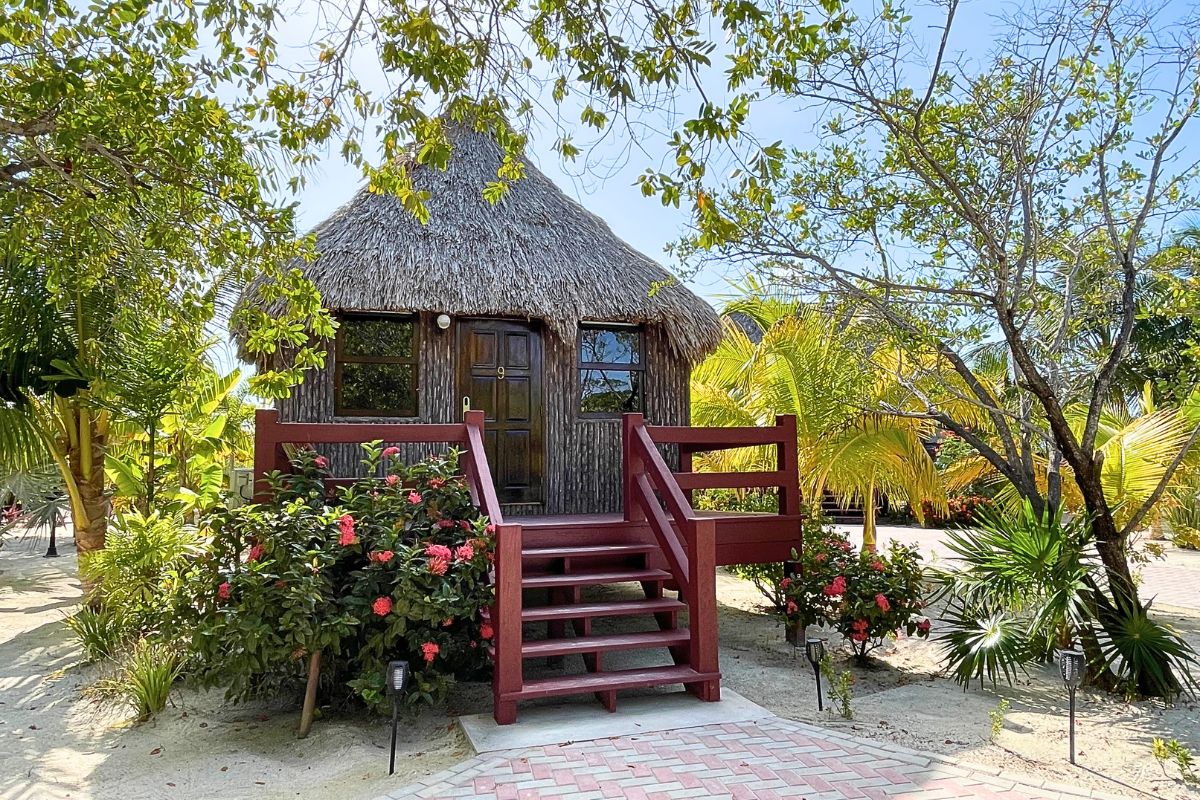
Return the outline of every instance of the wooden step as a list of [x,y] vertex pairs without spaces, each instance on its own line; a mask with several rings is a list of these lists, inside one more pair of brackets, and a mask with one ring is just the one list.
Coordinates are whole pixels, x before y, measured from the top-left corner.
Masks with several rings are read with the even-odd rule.
[[502,695],[502,700],[522,700],[534,698],[651,687],[663,685],[693,683],[720,679],[720,673],[700,673],[688,666],[664,666],[594,673],[539,679],[526,681],[520,691]]
[[597,557],[622,557],[649,553],[658,550],[657,544],[631,544],[564,546],[527,548],[522,551],[523,557],[529,559],[582,558]]
[[649,582],[666,581],[672,579],[671,573],[655,569],[638,569],[634,570],[616,570],[570,573],[533,574],[524,576],[522,580],[522,588],[550,588],[634,582]]
[[521,652],[525,658],[561,656],[586,653],[607,652],[648,648],[669,647],[687,643],[689,639],[689,632],[685,629],[639,632],[608,635],[587,636],[530,641],[523,643]]
[[596,602],[528,607],[522,608],[522,622],[538,622],[556,620],[679,612],[688,610],[686,604],[674,599],[664,598],[627,601]]

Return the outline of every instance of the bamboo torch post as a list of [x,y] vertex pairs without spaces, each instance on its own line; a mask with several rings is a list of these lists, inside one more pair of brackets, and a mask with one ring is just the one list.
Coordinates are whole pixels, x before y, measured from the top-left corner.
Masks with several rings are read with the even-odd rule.
[[309,669],[302,713],[298,733],[298,738],[305,738],[311,730],[315,709],[321,658],[321,650],[316,650],[310,655]]

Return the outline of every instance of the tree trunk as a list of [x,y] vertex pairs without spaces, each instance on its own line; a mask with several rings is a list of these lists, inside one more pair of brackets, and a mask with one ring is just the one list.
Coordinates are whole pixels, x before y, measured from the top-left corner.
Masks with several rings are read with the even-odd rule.
[[[104,470],[104,455],[107,443],[105,434],[94,429],[88,420],[88,415],[86,411],[80,413],[81,423],[78,444],[69,451],[68,460],[79,495],[83,519],[74,519],[74,535],[79,556],[102,549],[105,545],[107,522],[111,506],[106,489]],[[94,587],[85,578],[83,587],[85,594],[89,594]]]
[[877,549],[876,504],[874,482],[872,482],[864,495],[863,508],[864,516],[863,539],[863,550],[873,552]]

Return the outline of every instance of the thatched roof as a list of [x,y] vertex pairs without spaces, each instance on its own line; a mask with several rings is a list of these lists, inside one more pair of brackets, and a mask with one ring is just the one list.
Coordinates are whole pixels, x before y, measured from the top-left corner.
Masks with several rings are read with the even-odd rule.
[[418,164],[410,168],[415,189],[428,191],[429,224],[420,224],[395,197],[362,190],[315,229],[317,258],[309,264],[297,264],[318,288],[327,307],[336,311],[422,311],[463,315],[491,315],[538,319],[570,341],[581,319],[662,325],[675,352],[696,362],[713,349],[722,335],[718,317],[709,304],[679,284],[664,268],[617,237],[602,220],[565,195],[541,172],[526,162],[524,178],[513,183],[505,199],[493,206],[482,197],[483,186],[495,180],[502,152],[490,136],[460,127],[452,133],[453,155],[446,171]]

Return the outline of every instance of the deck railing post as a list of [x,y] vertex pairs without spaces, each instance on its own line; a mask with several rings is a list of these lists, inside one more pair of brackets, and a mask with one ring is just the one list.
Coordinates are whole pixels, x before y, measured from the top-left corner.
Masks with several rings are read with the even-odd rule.
[[777,445],[777,469],[786,474],[786,484],[780,487],[779,513],[786,515],[797,515],[801,513],[801,497],[799,484],[798,463],[797,418],[794,414],[776,416],[776,425],[781,438]]
[[639,413],[627,413],[622,416],[622,503],[625,521],[636,521],[645,519],[645,514],[636,500],[636,476],[644,472],[644,465],[635,445],[635,431],[644,425],[644,416]]
[[523,684],[522,639],[522,530],[520,524],[502,524],[496,526],[495,581],[495,597],[492,611],[494,659],[493,679],[494,717],[497,724],[510,724],[516,721],[516,701],[511,698],[521,691]]
[[278,411],[273,409],[258,409],[255,413],[254,466],[252,481],[254,503],[262,503],[270,501],[270,493],[263,478],[266,473],[278,469],[279,447],[275,428],[278,423]]
[[[687,598],[689,607],[689,664],[699,673],[715,674],[719,672],[715,562],[716,521],[712,519],[691,519],[686,527],[690,597]],[[720,679],[712,679],[700,683],[688,685],[688,690],[706,702],[720,700]]]

